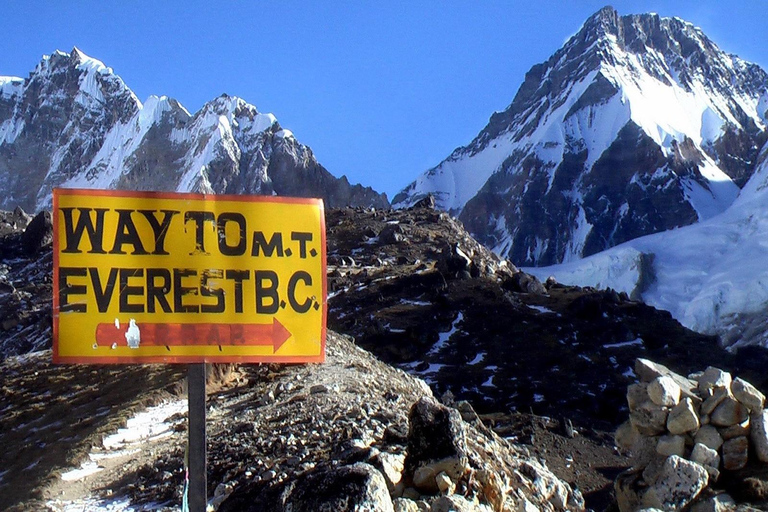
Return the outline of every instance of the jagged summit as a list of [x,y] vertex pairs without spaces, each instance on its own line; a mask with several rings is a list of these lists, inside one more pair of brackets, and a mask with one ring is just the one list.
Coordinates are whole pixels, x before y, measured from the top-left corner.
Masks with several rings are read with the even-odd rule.
[[701,30],[678,18],[664,18],[654,14],[621,16],[608,6],[595,13],[549,60],[531,67],[508,109],[492,115],[488,124],[469,145],[457,149],[438,166],[427,171],[394,198],[394,205],[408,206],[429,193],[435,194],[438,206],[456,214],[479,240],[520,265],[541,265],[577,259],[639,236],[697,222],[725,211],[754,171],[758,150],[766,139],[766,111],[768,107],[768,75],[759,67],[720,50]]
[[143,105],[113,69],[75,48],[69,53],[58,51],[43,58],[26,80],[8,77],[0,79],[0,208],[11,209],[17,206],[33,211],[49,207],[53,187],[111,188],[145,190],[241,194],[247,193],[322,197],[329,206],[358,205],[382,207],[389,205],[386,197],[367,187],[349,184],[346,179],[337,179],[318,163],[311,150],[279,125],[274,115],[262,113],[253,105],[240,98],[223,95],[206,103],[196,114],[190,114],[177,100],[164,96],[150,96]]

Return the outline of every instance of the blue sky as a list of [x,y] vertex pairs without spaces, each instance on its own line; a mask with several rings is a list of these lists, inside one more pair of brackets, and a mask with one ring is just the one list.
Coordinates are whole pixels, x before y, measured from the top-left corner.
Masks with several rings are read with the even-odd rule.
[[[46,2],[31,0],[3,0],[0,10],[0,75],[27,76],[44,54],[76,47],[114,69],[143,102],[150,94],[173,96],[192,112],[222,93],[239,96],[266,112],[270,112],[302,142],[312,147],[319,161],[335,175],[346,174],[351,181],[369,185],[392,196],[420,173],[446,158],[454,148],[466,144],[482,129],[493,112],[507,108],[529,68],[554,53],[606,1],[476,1],[310,2],[280,1],[216,2],[191,0]],[[722,1],[612,1],[619,14],[655,12],[665,16],[678,16],[697,25],[723,49],[768,68],[768,3],[764,0]]]

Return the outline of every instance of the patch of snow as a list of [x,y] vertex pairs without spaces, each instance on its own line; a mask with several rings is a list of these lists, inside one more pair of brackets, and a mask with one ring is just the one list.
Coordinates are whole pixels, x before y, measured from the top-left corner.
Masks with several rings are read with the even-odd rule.
[[644,341],[640,338],[636,339],[612,344],[603,345],[603,348],[611,349],[614,348],[620,348],[630,346],[644,346]]
[[187,411],[187,400],[178,400],[164,403],[147,409],[128,419],[126,427],[119,429],[117,433],[105,437],[102,444],[106,450],[121,449],[130,444],[166,436],[171,434],[171,425],[165,421],[175,414],[180,414]]
[[492,374],[487,380],[480,385],[482,387],[497,387],[493,382],[495,375]]
[[535,310],[541,313],[557,314],[556,312],[550,309],[543,306],[526,304],[527,307],[531,309]]
[[458,331],[458,326],[463,320],[463,313],[459,312],[456,318],[452,323],[450,330],[446,332],[439,333],[439,339],[433,346],[427,354],[428,355],[434,355],[439,353],[446,345],[448,341],[454,333]]
[[101,471],[105,468],[90,460],[83,462],[80,468],[70,470],[62,474],[61,479],[65,481],[77,481]]
[[404,304],[418,306],[431,306],[432,304],[431,302],[406,299],[401,299],[400,303]]
[[470,365],[474,365],[479,363],[483,361],[487,353],[483,352],[479,352],[471,361],[466,364]]

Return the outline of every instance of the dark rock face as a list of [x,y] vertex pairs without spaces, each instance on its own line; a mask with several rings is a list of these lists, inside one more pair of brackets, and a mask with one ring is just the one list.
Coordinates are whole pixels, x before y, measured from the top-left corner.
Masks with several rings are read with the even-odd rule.
[[47,211],[42,211],[35,216],[23,232],[21,239],[24,250],[28,255],[32,255],[52,244],[53,240],[53,228],[51,212]]
[[192,116],[174,99],[150,97],[143,106],[120,78],[102,64],[76,49],[70,54],[59,52],[44,59],[27,79],[4,86],[0,99],[0,208],[12,208],[19,205],[30,211],[50,207],[51,189],[57,186],[238,194],[272,194],[323,198],[329,208],[348,205],[388,207],[387,197],[367,187],[350,184],[346,178],[334,178],[315,158],[310,148],[301,144],[269,114],[262,114],[243,100],[224,95],[211,101]]
[[422,399],[413,405],[409,414],[408,455],[405,462],[406,471],[411,474],[429,464],[449,460],[446,469],[452,472],[452,477],[456,479],[461,476],[468,463],[466,443],[466,435],[461,417],[458,411],[441,405],[426,399]]
[[[457,149],[438,166],[426,172],[393,199],[394,206],[411,206],[428,194],[434,194],[438,207],[456,215],[479,241],[520,266],[543,266],[587,256],[636,237],[697,222],[725,210],[755,170],[758,152],[768,138],[764,98],[768,93],[768,74],[760,68],[723,52],[698,29],[681,20],[649,14],[622,16],[608,6],[589,18],[579,32],[545,62],[532,67],[507,110],[492,115],[488,124],[469,145]],[[707,107],[682,108],[683,98]]]
[[45,349],[51,345],[52,307],[51,301],[52,285],[52,256],[51,245],[52,237],[50,212],[42,212],[31,220],[20,208],[13,212],[0,212],[0,359],[33,351]]
[[394,510],[385,481],[380,472],[370,465],[365,463],[357,463],[352,465],[309,474],[302,478],[298,479],[286,500],[285,510],[310,510],[320,512],[354,512],[362,510],[375,510],[385,512]]

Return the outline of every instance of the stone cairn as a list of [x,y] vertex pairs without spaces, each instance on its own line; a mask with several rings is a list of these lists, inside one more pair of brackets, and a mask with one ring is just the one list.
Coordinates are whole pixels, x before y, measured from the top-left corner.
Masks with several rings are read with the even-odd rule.
[[[618,476],[615,487],[619,508],[623,512],[652,508],[666,510],[676,510],[701,501],[702,491],[716,482],[722,471],[735,471],[745,467],[750,457],[755,457],[762,463],[768,462],[768,411],[764,410],[765,396],[751,384],[739,378],[733,379],[730,373],[712,367],[684,378],[661,365],[645,359],[637,359],[634,371],[640,381],[628,387],[627,396],[630,418],[618,428],[615,439],[618,447],[630,451],[633,458],[633,467]],[[733,502],[729,496],[722,494],[712,498],[723,504]]]

